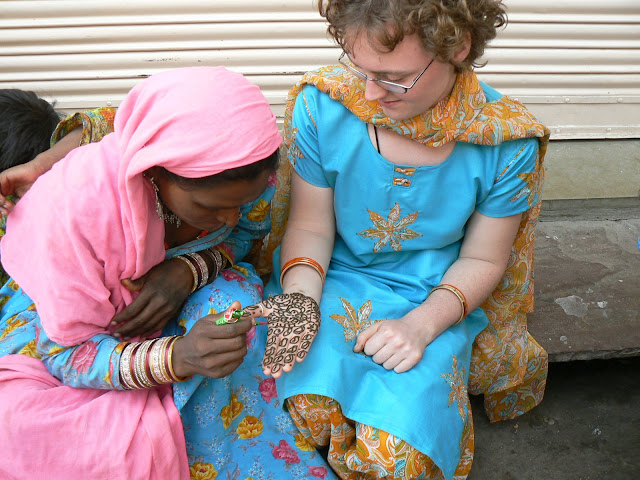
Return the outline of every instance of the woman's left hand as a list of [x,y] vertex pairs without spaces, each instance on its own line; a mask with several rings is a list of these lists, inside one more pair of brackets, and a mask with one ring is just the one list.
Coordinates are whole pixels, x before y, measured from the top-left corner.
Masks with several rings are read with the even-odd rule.
[[138,336],[146,337],[162,329],[170,319],[175,317],[179,312],[190,291],[193,284],[193,276],[184,262],[177,259],[169,259],[154,267],[144,275],[136,280],[126,279],[121,282],[128,290],[140,292],[133,302],[112,318],[111,325],[123,324],[116,329],[114,335],[119,338],[126,339]]
[[353,352],[361,352],[371,357],[374,362],[381,365],[388,370],[393,370],[397,373],[406,372],[415,366],[422,358],[426,347],[433,339],[428,338],[428,335],[416,330],[415,323],[411,322],[404,318],[388,319],[376,323],[359,334]]
[[268,331],[266,345],[262,363],[264,374],[278,378],[282,373],[291,371],[295,362],[302,362],[308,353],[320,327],[320,311],[318,305],[314,299],[300,293],[286,293],[267,298],[259,304],[244,308],[255,318],[264,317],[268,323]]

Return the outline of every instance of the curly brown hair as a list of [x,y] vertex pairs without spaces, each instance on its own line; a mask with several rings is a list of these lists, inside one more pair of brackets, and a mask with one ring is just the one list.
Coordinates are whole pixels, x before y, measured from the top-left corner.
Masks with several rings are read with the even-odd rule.
[[[470,69],[483,65],[478,62],[488,42],[495,38],[498,28],[506,25],[507,19],[505,8],[501,0],[318,0],[318,11],[329,23],[328,32],[342,48],[346,50],[348,39],[365,31],[373,44],[377,44],[385,51],[392,51],[406,36],[416,34],[422,43],[424,49],[440,61],[453,64],[458,71]],[[461,62],[453,62],[453,57],[464,45],[468,34],[471,40],[471,49],[466,59]]]

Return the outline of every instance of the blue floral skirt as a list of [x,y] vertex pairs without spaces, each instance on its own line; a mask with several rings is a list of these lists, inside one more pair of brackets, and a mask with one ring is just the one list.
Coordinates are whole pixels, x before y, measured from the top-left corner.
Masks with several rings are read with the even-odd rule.
[[[214,379],[196,375],[187,381],[174,385],[174,401],[180,413],[183,425],[192,480],[238,480],[335,479],[336,477],[320,454],[303,438],[282,406],[282,400],[278,398],[274,379],[263,375],[261,365],[266,339],[267,326],[256,326],[247,335],[248,353],[240,367],[226,378]],[[178,319],[169,323],[163,335],[184,334],[202,317],[210,313],[222,312],[236,299],[245,307],[262,299],[263,284],[249,264],[241,264],[233,269],[226,270],[213,283],[194,293],[188,298]],[[13,282],[9,281],[0,291],[0,355],[20,353],[29,355],[35,343],[35,323],[39,323],[37,314],[29,297]]]

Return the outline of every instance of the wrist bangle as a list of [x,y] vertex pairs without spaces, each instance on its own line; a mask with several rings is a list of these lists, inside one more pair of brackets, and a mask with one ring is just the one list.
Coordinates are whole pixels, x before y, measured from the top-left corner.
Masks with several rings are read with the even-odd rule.
[[459,324],[468,314],[468,304],[466,298],[462,292],[456,287],[452,285],[448,284],[440,284],[435,287],[429,292],[428,296],[430,296],[433,292],[437,290],[442,289],[452,292],[456,296],[460,302],[462,309],[462,313],[460,317],[454,324],[455,325]]
[[159,384],[167,384],[172,382],[164,364],[165,353],[168,344],[172,341],[172,337],[162,337],[155,342],[149,353],[151,374],[154,380]]
[[120,376],[120,382],[123,387],[127,390],[139,388],[135,383],[132,376],[131,371],[131,359],[133,351],[138,344],[134,344],[128,343],[122,351],[120,358],[119,370]]
[[148,362],[147,355],[148,351],[153,341],[146,341],[141,343],[139,348],[135,351],[135,367],[134,374],[139,384],[144,388],[150,388],[156,385],[148,376],[147,371]]
[[212,262],[212,268],[209,273],[209,278],[207,283],[211,283],[219,275],[220,271],[220,267],[218,263],[216,255],[209,249],[206,249],[198,253],[206,255]]
[[282,268],[280,278],[280,286],[282,287],[283,280],[286,273],[289,269],[297,265],[306,265],[312,267],[320,275],[321,279],[322,285],[324,285],[325,279],[325,273],[322,267],[318,262],[311,258],[307,257],[296,257],[286,262]]
[[179,339],[184,338],[181,336],[174,336],[171,342],[167,348],[167,353],[165,359],[165,365],[169,374],[169,375],[173,382],[182,382],[188,379],[190,377],[185,377],[181,378],[176,375],[173,369],[172,360],[173,350],[176,343]]
[[193,285],[189,293],[193,293],[196,289],[199,283],[199,276],[197,271],[195,267],[190,260],[186,257],[182,255],[179,255],[175,257],[175,258],[179,259],[184,262],[188,266],[192,273],[193,277]]
[[217,245],[209,249],[213,252],[217,252],[221,255],[221,259],[223,263],[225,263],[224,262],[223,258],[227,260],[230,267],[234,266],[234,261],[231,256],[222,246],[218,245]]
[[201,274],[199,283],[197,289],[201,288],[208,283],[209,273],[207,265],[202,256],[197,253],[186,253],[185,255],[189,258],[193,260],[197,265]]

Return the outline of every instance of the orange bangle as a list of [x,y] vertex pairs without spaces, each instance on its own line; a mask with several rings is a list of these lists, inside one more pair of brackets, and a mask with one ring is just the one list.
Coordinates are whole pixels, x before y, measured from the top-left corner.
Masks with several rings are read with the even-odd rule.
[[297,265],[306,265],[311,267],[317,271],[321,278],[322,283],[324,286],[325,277],[325,273],[321,265],[316,261],[308,257],[296,257],[286,262],[282,268],[280,278],[280,286],[282,287],[283,280],[286,273],[289,269]]
[[452,285],[448,284],[440,284],[431,290],[428,295],[429,296],[435,291],[439,289],[443,289],[452,292],[457,297],[461,304],[462,308],[462,313],[460,317],[454,324],[455,325],[459,324],[468,314],[468,303],[463,293],[456,287]]

